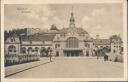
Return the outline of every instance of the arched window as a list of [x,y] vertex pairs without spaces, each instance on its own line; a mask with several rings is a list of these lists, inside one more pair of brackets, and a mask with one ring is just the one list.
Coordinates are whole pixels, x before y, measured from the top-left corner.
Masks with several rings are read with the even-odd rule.
[[28,50],[32,50],[32,47],[29,47]]
[[8,48],[8,52],[16,52],[16,47],[14,45],[10,45]]
[[13,39],[11,39],[11,42],[13,42]]
[[78,48],[79,47],[79,43],[78,39],[74,37],[71,37],[67,39],[66,43],[66,47],[69,48]]
[[24,46],[21,50],[22,53],[26,54],[26,48]]
[[35,51],[38,52],[39,48],[37,47],[35,47]]
[[28,51],[27,49],[28,53],[31,52],[32,52],[32,47],[28,47]]

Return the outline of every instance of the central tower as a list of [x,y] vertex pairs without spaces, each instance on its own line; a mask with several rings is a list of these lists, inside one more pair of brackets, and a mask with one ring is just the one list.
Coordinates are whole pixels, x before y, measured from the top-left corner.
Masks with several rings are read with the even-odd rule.
[[69,27],[75,27],[75,20],[73,10],[72,10],[70,19],[70,23]]

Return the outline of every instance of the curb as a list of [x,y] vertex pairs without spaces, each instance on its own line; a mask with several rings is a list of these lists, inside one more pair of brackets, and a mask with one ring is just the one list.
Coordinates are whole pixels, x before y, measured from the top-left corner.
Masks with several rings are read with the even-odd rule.
[[16,74],[30,69],[43,65],[48,64],[46,63],[51,63],[49,62],[45,62],[45,63],[37,65],[23,69],[10,74],[6,75],[5,76],[6,79],[8,77]]

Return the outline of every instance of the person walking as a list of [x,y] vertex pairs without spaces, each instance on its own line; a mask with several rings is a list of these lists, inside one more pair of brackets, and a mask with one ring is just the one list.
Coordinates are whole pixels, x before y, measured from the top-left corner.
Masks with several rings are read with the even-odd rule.
[[50,62],[52,62],[52,55],[50,53],[49,58],[50,56]]
[[99,54],[97,54],[97,61],[99,58]]
[[98,61],[99,57],[99,53],[100,52],[96,51],[97,59]]

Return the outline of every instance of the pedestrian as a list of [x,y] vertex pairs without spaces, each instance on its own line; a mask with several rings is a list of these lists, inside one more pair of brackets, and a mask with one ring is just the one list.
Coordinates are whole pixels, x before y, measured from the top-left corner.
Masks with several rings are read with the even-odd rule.
[[106,61],[106,55],[104,55],[104,61]]
[[52,62],[52,55],[50,53],[49,58],[50,56],[50,62]]
[[97,53],[97,61],[99,59],[99,55]]
[[98,60],[99,59],[99,55],[98,51],[96,51],[97,59]]

